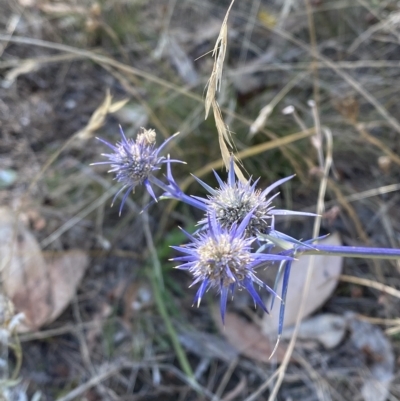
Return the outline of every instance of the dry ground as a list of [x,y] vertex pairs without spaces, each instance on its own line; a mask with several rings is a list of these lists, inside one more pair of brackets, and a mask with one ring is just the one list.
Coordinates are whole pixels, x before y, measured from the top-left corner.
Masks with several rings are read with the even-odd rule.
[[[197,400],[204,399],[247,400],[272,374],[277,366],[242,357],[222,338],[209,310],[215,298],[212,293],[199,309],[190,307],[195,289],[188,289],[191,277],[171,269],[169,245],[184,241],[177,225],[192,227],[199,216],[187,207],[163,202],[151,207],[147,227],[138,211],[148,202],[139,188],[118,217],[118,207],[110,208],[112,180],[106,169],[89,167],[90,162],[100,161],[104,147],[94,135],[116,142],[120,123],[131,136],[142,126],[155,128],[161,140],[180,130],[180,137],[170,149],[172,156],[189,162],[175,171],[181,182],[193,172],[221,157],[213,118],[204,121],[204,88],[212,69],[211,55],[204,55],[214,47],[229,1],[92,1],[0,0],[0,203],[19,210],[45,252],[81,249],[90,256],[89,266],[72,303],[57,320],[34,333],[21,335],[23,363],[18,376],[29,397],[39,391],[43,400],[74,399],[97,400]],[[321,124],[332,130],[334,167],[328,185],[322,232],[339,232],[345,244],[399,247],[400,220],[398,187],[392,187],[382,195],[379,189],[399,182],[400,114],[398,95],[400,87],[400,8],[396,1],[353,0],[309,1],[236,0],[229,19],[228,46],[222,90],[218,99],[239,151],[304,130],[291,115],[283,115],[281,110],[292,104],[306,128],[315,126],[307,100],[316,99]],[[325,350],[321,345],[300,343],[295,351],[300,359],[289,365],[278,400],[362,400],[361,386],[373,362],[368,351],[355,351],[349,334],[334,350]],[[277,204],[290,209],[315,211],[319,182],[317,153],[308,138],[242,159],[248,175],[261,176],[260,186],[295,172],[298,177],[283,189]],[[351,311],[376,320],[384,331],[392,321],[389,335],[397,368],[398,338],[399,299],[372,288],[341,282],[321,311],[342,315]],[[343,274],[369,279],[400,289],[400,268],[394,263],[347,259]],[[96,132],[89,130],[82,137],[78,135],[104,100],[108,89],[115,100],[130,99],[125,108],[106,116]],[[171,341],[171,333],[157,306],[159,296],[200,386],[196,387],[184,374]],[[159,294],[146,235],[148,226],[161,264],[165,290]],[[310,237],[313,223],[303,219],[279,223],[291,234],[300,238]],[[263,129],[253,136],[248,129],[267,103],[274,107]],[[390,389],[390,400],[400,399],[400,378],[396,370]],[[232,310],[246,310],[246,300],[231,305]],[[188,191],[203,195],[201,187],[191,184]],[[269,388],[253,399],[268,400]],[[10,351],[10,371],[15,364],[15,355]]]

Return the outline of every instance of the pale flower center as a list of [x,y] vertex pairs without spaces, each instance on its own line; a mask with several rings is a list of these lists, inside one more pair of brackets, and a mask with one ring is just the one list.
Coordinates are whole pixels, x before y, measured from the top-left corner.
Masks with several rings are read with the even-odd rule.
[[194,271],[197,271],[211,280],[219,283],[222,281],[223,285],[226,286],[244,278],[246,273],[246,267],[252,260],[250,252],[246,248],[244,240],[239,238],[232,239],[228,234],[222,234],[216,238],[208,238],[198,249],[199,261]]
[[269,227],[268,221],[271,217],[268,215],[269,205],[261,196],[261,190],[252,191],[246,187],[241,188],[236,185],[233,187],[228,187],[223,188],[214,196],[209,198],[210,204],[215,211],[218,220],[222,227],[229,229],[235,223],[240,224],[247,215],[253,210],[253,215],[246,230],[246,236],[254,236],[260,232],[264,233],[268,231]]

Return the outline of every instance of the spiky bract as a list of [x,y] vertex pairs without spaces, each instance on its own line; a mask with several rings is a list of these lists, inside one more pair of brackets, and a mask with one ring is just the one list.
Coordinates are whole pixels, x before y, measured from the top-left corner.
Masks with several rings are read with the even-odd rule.
[[255,273],[255,268],[266,262],[279,262],[293,259],[289,256],[253,252],[252,247],[255,237],[250,237],[245,235],[246,228],[252,216],[252,211],[243,219],[240,225],[234,224],[228,228],[222,227],[214,213],[208,216],[208,228],[199,232],[193,236],[185,232],[191,242],[187,245],[173,248],[187,255],[172,259],[172,260],[185,262],[177,268],[189,270],[193,274],[194,280],[192,285],[201,283],[194,300],[199,305],[204,294],[209,288],[216,288],[220,293],[220,307],[222,319],[224,321],[227,299],[229,291],[233,292],[236,287],[245,288],[253,298],[254,302],[260,306],[267,312],[265,305],[254,287],[255,283],[266,289],[276,296],[275,292],[258,278]]
[[154,200],[157,201],[156,197],[149,181],[156,170],[159,170],[162,164],[171,162],[176,160],[167,159],[163,156],[159,156],[160,152],[164,147],[176,134],[172,136],[159,147],[156,146],[156,134],[154,130],[147,130],[142,128],[135,140],[126,137],[120,126],[121,141],[113,145],[100,138],[96,138],[114,150],[111,154],[101,154],[109,159],[107,162],[92,163],[96,165],[101,164],[110,164],[112,168],[108,171],[115,173],[115,179],[124,185],[116,194],[111,204],[113,204],[118,195],[125,190],[126,191],[122,199],[119,212],[121,213],[122,208],[130,192],[134,191],[137,185],[145,184],[147,190]]
[[[214,189],[196,177],[195,178],[210,194],[205,198],[195,197],[196,200],[207,206],[207,213],[215,212],[217,219],[222,226],[228,228],[235,224],[240,224],[251,211],[251,217],[246,228],[246,235],[255,237],[275,243],[279,241],[280,246],[284,245],[283,242],[297,243],[298,241],[286,235],[275,230],[275,215],[295,215],[316,216],[312,213],[306,213],[280,209],[275,209],[272,202],[278,194],[268,197],[268,195],[277,187],[295,176],[290,176],[277,181],[265,189],[261,190],[256,188],[259,178],[252,183],[251,178],[245,183],[235,179],[233,158],[231,158],[231,163],[229,172],[227,182],[223,182],[221,178],[214,172],[216,178],[219,184],[219,188]],[[208,223],[205,217],[199,223],[204,225]]]

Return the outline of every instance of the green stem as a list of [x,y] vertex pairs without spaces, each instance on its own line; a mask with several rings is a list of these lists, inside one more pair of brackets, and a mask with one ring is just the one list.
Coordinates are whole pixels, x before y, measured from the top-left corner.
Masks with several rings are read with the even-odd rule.
[[194,375],[188,360],[184,351],[180,343],[176,332],[174,328],[166,307],[165,301],[162,295],[162,290],[159,281],[155,278],[153,274],[150,274],[156,303],[158,309],[160,314],[164,321],[166,328],[174,349],[181,368],[183,371],[194,384],[195,382]]

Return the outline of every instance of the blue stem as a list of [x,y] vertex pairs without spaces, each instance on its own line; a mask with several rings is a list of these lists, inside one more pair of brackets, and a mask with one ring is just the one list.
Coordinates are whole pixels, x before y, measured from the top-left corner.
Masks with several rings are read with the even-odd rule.
[[315,244],[317,245],[312,245],[312,248],[304,246],[296,247],[296,254],[302,254],[327,255],[359,258],[378,259],[400,259],[400,249],[386,248],[357,247],[347,246],[335,246],[321,245]]
[[177,185],[172,183],[168,185],[163,182],[155,177],[150,175],[149,179],[152,183],[156,185],[160,188],[166,192],[161,196],[161,200],[164,196],[166,198],[175,199],[183,202],[202,210],[207,212],[207,205],[183,193]]

